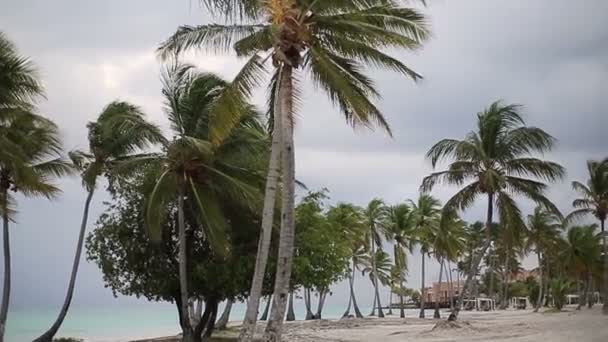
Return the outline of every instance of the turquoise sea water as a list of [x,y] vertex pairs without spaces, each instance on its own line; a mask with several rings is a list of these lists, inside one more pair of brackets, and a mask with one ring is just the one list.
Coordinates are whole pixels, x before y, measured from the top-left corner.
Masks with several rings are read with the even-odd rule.
[[[175,306],[170,304],[142,304],[140,305],[101,307],[75,307],[71,308],[64,324],[59,332],[58,336],[83,338],[91,342],[110,342],[127,341],[140,338],[164,336],[178,334],[180,330]],[[27,342],[40,335],[54,320],[58,312],[57,308],[43,309],[18,309],[9,313],[5,342]],[[344,313],[345,305],[329,304],[324,308],[323,313],[324,318],[339,318]],[[234,304],[231,314],[231,320],[236,321],[242,320],[246,306],[242,303]],[[303,319],[304,313],[304,306],[299,300],[295,305],[297,319]],[[370,308],[361,308],[364,314],[369,313]],[[260,310],[263,310],[263,302]]]

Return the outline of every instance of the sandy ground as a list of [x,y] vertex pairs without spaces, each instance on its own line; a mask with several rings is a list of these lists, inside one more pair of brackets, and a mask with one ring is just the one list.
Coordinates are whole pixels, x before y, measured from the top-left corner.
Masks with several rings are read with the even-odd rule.
[[574,341],[595,342],[608,342],[608,317],[601,316],[601,307],[597,306],[590,310],[575,311],[568,307],[565,312],[555,313],[534,313],[530,311],[461,312],[458,323],[462,328],[441,328],[433,329],[437,321],[430,319],[405,318],[405,320],[397,318],[376,319],[372,318],[335,321],[299,322],[286,326],[285,341],[304,342],[320,341],[335,342],[366,341],[399,342],[404,341],[429,342],[490,341],[513,342],[535,341],[558,342]]
[[[405,341],[428,342],[491,341],[510,342],[568,342],[572,341],[589,342],[608,342],[608,317],[602,316],[600,306],[595,306],[592,310],[585,309],[576,312],[573,308],[567,308],[561,313],[535,313],[528,311],[462,312],[458,322],[459,327],[438,327],[434,329],[437,320],[408,317],[402,319],[395,317],[382,319],[374,318],[289,322],[285,324],[284,341],[295,342],[345,342],[364,341],[399,342]],[[259,331],[263,331],[263,325],[258,325]],[[175,341],[172,339],[163,339],[163,341]],[[432,316],[432,311],[427,312]],[[238,330],[233,327],[232,331]]]

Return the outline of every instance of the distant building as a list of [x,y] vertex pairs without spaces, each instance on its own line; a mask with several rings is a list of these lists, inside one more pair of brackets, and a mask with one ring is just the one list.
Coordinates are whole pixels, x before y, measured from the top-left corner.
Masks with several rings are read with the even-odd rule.
[[510,282],[514,282],[519,281],[525,282],[528,277],[532,277],[538,281],[539,277],[539,273],[538,269],[534,269],[530,270],[523,270],[519,272],[511,278]]
[[425,288],[425,298],[426,302],[431,302],[433,303],[437,301],[441,303],[449,302],[452,297],[456,298],[462,293],[462,289],[464,285],[464,281],[458,282],[454,282],[452,285],[448,282],[434,282],[432,287]]

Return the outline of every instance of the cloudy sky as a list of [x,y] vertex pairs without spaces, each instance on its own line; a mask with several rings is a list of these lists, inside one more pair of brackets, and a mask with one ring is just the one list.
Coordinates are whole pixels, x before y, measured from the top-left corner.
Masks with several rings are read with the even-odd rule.
[[[416,85],[396,74],[371,70],[384,97],[379,103],[395,132],[392,139],[379,132],[352,131],[320,92],[306,82],[296,133],[297,176],[312,189],[328,187],[333,201],[349,201],[363,205],[376,196],[393,203],[416,197],[421,178],[431,170],[423,154],[434,142],[447,137],[461,138],[473,128],[476,113],[496,99],[525,105],[525,118],[530,125],[540,126],[559,139],[557,149],[545,157],[563,164],[568,170],[567,179],[551,187],[551,196],[563,211],[568,211],[573,196],[569,186],[571,179],[585,180],[585,159],[607,157],[608,99],[608,20],[608,2],[603,0],[570,1],[566,0],[430,0],[425,12],[430,16],[434,37],[419,51],[398,56],[426,78]],[[85,148],[85,124],[96,117],[104,105],[115,99],[127,100],[141,106],[154,122],[167,127],[161,108],[159,64],[154,54],[155,47],[180,25],[207,23],[209,18],[194,0],[117,0],[95,1],[59,0],[7,0],[0,3],[0,29],[17,44],[21,52],[35,60],[46,86],[48,100],[41,103],[40,110],[61,127],[67,149]],[[71,262],[85,194],[77,179],[60,181],[65,192],[58,201],[20,200],[18,223],[11,229],[14,267],[13,302],[16,306],[55,305],[62,300]],[[128,303],[131,299],[112,300],[95,265],[83,263],[79,277],[74,305]],[[232,56],[215,56],[202,52],[192,57],[199,67],[231,78],[243,63]],[[409,287],[419,286],[419,257],[413,255]],[[463,215],[469,220],[483,219],[482,205],[478,205]],[[92,222],[101,211],[105,195],[99,194],[95,200]],[[435,192],[444,202],[455,190],[443,187]],[[264,105],[264,92],[255,95],[257,104]],[[522,201],[521,206],[527,214],[532,204]],[[434,279],[438,267],[434,265],[428,280]]]

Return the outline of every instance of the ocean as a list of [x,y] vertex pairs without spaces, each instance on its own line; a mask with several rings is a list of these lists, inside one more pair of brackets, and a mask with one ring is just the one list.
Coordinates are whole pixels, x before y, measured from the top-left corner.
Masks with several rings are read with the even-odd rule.
[[[57,337],[74,337],[83,338],[88,342],[121,342],[144,338],[174,335],[180,332],[176,307],[170,304],[146,303],[126,306],[92,307],[71,307],[66,319],[59,332]],[[42,309],[19,309],[9,312],[5,342],[29,342],[47,329],[54,320],[58,312],[58,308],[46,308]],[[336,303],[328,303],[323,311],[323,318],[340,318],[344,312],[346,304]],[[230,319],[235,322],[243,319],[246,307],[244,303],[238,303],[233,306]],[[303,319],[305,314],[304,304],[300,301],[296,301],[295,308],[297,319]],[[371,306],[362,306],[361,310],[364,315],[370,314]],[[412,317],[416,315],[413,311],[408,310],[408,316]],[[264,307],[262,302],[260,311],[262,311]],[[222,304],[219,313],[224,308]]]

